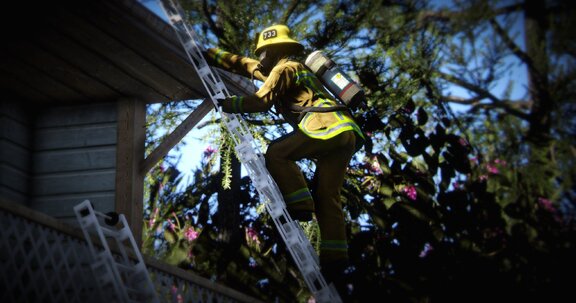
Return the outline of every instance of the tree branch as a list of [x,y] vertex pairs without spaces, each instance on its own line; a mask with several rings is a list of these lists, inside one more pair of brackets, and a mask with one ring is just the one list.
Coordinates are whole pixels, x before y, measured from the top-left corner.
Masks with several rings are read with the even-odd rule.
[[445,102],[455,103],[457,104],[474,106],[480,102],[481,98],[477,97],[473,98],[466,98],[455,96],[442,96],[442,100]]
[[[424,11],[418,14],[417,18],[417,22],[438,21],[447,22],[464,14],[468,13],[467,11],[463,12],[449,11],[444,10],[440,11]],[[502,7],[492,11],[491,18],[498,15],[507,14],[518,11],[522,9],[522,3],[518,3]]]
[[[486,107],[487,106],[491,108],[499,108],[503,109],[508,113],[518,117],[527,121],[529,121],[529,115],[515,108],[514,102],[505,102],[501,100],[486,90],[476,85],[475,85],[451,75],[438,71],[441,78],[458,85],[471,91],[477,94],[478,96],[467,101],[464,101],[467,99],[460,98],[460,102],[466,102],[470,105]],[[480,100],[485,99],[490,99],[491,103],[480,103]],[[443,97],[447,100],[453,101],[449,97]],[[454,102],[458,100],[456,98]]]
[[532,59],[524,52],[519,48],[517,44],[512,41],[509,36],[498,23],[493,17],[488,21],[494,30],[501,38],[507,47],[523,62],[531,69],[534,69]]
[[298,0],[293,0],[289,5],[281,19],[281,24],[288,24],[288,20],[295,10],[300,3],[300,1]]
[[499,102],[500,100],[495,96],[486,90],[478,86],[461,79],[449,74],[439,71],[437,71],[441,78],[458,85],[471,91],[475,93],[480,97],[483,98],[487,98],[493,101],[494,102]]
[[206,0],[204,0],[202,3],[202,10],[212,31],[213,32],[217,35],[215,36],[220,36],[221,30],[216,24],[212,18],[211,19],[212,10],[209,9],[209,6]]

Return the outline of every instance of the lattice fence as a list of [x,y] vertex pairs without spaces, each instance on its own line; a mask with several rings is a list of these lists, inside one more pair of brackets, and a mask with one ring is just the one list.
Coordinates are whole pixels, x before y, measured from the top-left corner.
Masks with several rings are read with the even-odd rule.
[[[0,302],[8,302],[12,303],[55,302],[61,303],[70,302],[105,302],[106,290],[98,289],[91,267],[90,253],[86,242],[80,238],[68,234],[0,208]],[[159,297],[162,302],[190,302],[209,303],[232,302],[248,302],[252,300],[248,296],[229,294],[235,291],[226,290],[222,292],[217,291],[218,287],[207,287],[186,279],[179,275],[174,275],[165,270],[148,265],[148,271]]]
[[95,287],[94,279],[90,269],[90,255],[87,245],[80,240],[6,212],[0,211],[0,275],[1,287],[0,292],[1,302],[103,302],[100,293]]

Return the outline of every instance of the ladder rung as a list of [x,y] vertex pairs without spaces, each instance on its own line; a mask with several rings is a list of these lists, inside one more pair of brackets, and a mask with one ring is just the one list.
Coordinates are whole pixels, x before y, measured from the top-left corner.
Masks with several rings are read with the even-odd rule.
[[211,73],[211,70],[209,66],[207,65],[203,67],[199,69],[198,68],[198,73],[200,77],[204,78]]
[[220,91],[216,93],[215,92],[214,97],[216,99],[222,99],[226,97],[223,91]]
[[170,21],[174,23],[182,21],[182,17],[179,15],[170,15],[169,18]]

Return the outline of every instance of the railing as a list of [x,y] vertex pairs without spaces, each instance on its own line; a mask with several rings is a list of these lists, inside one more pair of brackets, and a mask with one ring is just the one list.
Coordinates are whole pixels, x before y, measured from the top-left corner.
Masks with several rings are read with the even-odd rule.
[[[65,224],[51,217],[14,203],[3,201],[0,197],[0,302],[103,302],[101,291],[97,286],[90,267],[91,262],[89,249],[80,229]],[[151,258],[143,257],[157,293],[162,302],[199,302],[203,303],[226,302],[259,302],[258,300],[194,274]]]

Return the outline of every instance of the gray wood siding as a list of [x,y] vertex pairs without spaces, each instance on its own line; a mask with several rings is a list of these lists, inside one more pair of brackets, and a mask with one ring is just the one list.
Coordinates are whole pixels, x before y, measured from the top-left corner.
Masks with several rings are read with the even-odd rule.
[[104,212],[114,211],[116,162],[117,122],[117,106],[114,102],[79,106],[64,106],[52,107],[41,114],[36,121],[33,146],[32,191],[31,207],[55,217],[67,221],[74,221],[73,207],[86,199],[92,202],[97,211]]
[[23,107],[14,102],[4,101],[0,101],[0,196],[11,201],[26,205],[28,200],[31,161],[29,119]]

